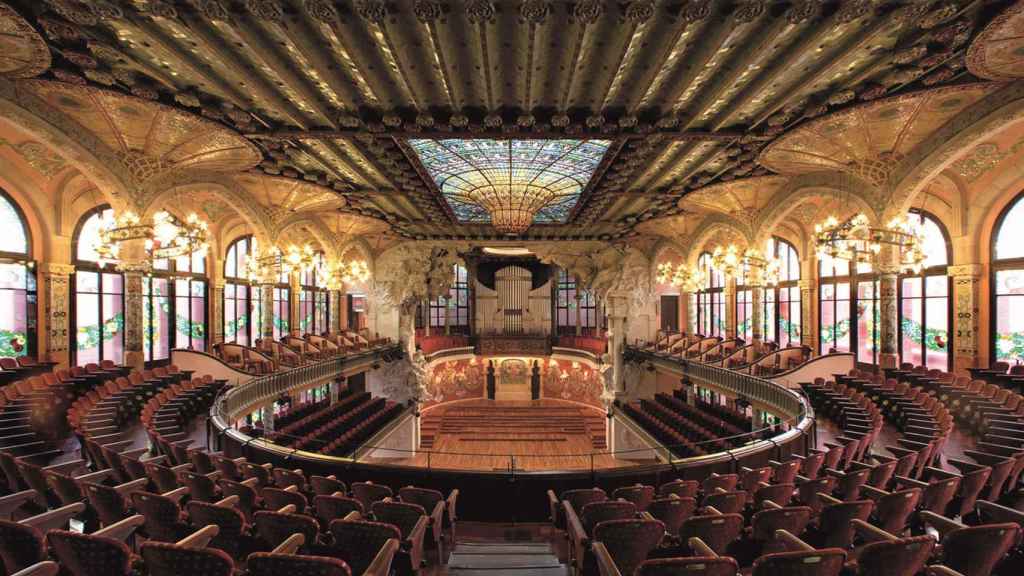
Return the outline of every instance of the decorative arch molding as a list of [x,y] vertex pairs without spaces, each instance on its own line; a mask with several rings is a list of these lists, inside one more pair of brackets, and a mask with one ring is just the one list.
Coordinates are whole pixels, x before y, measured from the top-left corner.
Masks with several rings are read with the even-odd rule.
[[886,219],[906,212],[915,197],[930,180],[942,172],[960,156],[970,151],[977,142],[1008,129],[1024,118],[1024,82],[1019,81],[1008,84],[984,98],[949,121],[904,158],[894,172],[892,191],[884,218]]
[[170,180],[165,181],[159,192],[147,197],[145,205],[139,208],[144,217],[152,214],[166,200],[175,193],[187,190],[200,189],[217,197],[233,208],[252,229],[253,234],[261,244],[266,245],[271,240],[274,227],[268,214],[259,206],[248,192],[231,177],[221,173],[196,172],[186,175],[181,173]]
[[316,215],[306,214],[295,214],[281,221],[273,231],[273,238],[279,238],[288,230],[297,227],[304,227],[320,245],[328,259],[333,260],[339,256],[338,247],[340,243],[338,237]]
[[675,250],[684,260],[687,256],[688,252],[686,248],[674,239],[668,238],[662,238],[656,243],[651,251],[649,260],[650,276],[652,280],[652,285],[654,284],[653,280],[657,274],[657,267],[662,256],[664,254],[670,250]]
[[0,77],[0,116],[56,153],[77,169],[103,191],[105,197],[116,210],[133,208],[131,178],[114,152],[101,140],[67,116],[28,91],[19,89],[15,84]]
[[705,245],[715,234],[724,231],[737,235],[743,244],[742,248],[749,246],[753,243],[753,234],[751,228],[742,222],[730,216],[722,214],[711,214],[701,222],[690,238],[690,248],[685,252],[687,261],[691,265],[695,265]]
[[372,274],[375,269],[375,258],[372,249],[365,239],[359,237],[351,236],[340,242],[337,248],[336,253],[338,258],[343,257],[349,250],[353,250],[359,253],[361,257],[367,264]]
[[768,208],[762,212],[753,224],[752,241],[757,246],[763,245],[766,240],[773,235],[774,231],[787,216],[807,200],[825,195],[842,196],[857,204],[860,209],[871,221],[877,221],[881,215],[878,210],[879,200],[879,189],[852,174],[837,172],[813,172],[794,177],[787,183],[786,187],[773,197]]

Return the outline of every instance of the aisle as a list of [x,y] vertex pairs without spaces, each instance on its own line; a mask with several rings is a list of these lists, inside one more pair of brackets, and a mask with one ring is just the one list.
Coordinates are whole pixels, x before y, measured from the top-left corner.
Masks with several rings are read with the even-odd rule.
[[529,575],[546,576],[569,576],[568,566],[561,564],[548,543],[497,542],[458,542],[449,558],[447,569],[449,575],[470,576],[525,576]]

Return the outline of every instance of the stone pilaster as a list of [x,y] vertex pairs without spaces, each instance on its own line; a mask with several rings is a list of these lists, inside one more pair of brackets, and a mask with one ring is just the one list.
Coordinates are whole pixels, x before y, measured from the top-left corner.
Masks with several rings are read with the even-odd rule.
[[276,284],[268,283],[260,284],[261,312],[262,312],[261,327],[261,338],[273,340],[274,303],[273,298],[273,290]]
[[44,309],[46,330],[45,341],[40,343],[39,352],[41,357],[49,361],[54,361],[66,366],[70,364],[70,345],[69,318],[71,287],[71,277],[75,270],[74,266],[66,264],[45,263],[40,266],[40,271],[42,275],[45,303]]
[[[959,372],[972,367],[981,367],[986,365],[986,361],[980,357],[978,337],[981,333],[979,322],[979,308],[981,296],[981,281],[985,268],[979,264],[963,264],[965,265],[949,266],[947,273],[953,280],[953,369]],[[992,302],[992,313],[994,314],[994,302]],[[994,349],[991,356],[995,357]]]
[[752,328],[751,337],[751,344],[755,345],[758,350],[764,338],[763,330],[764,316],[763,311],[764,294],[765,288],[762,286],[752,286],[751,291],[752,312],[751,315]]
[[299,300],[299,295],[301,290],[300,277],[300,272],[296,270],[289,275],[289,329],[289,333],[293,331],[300,332],[301,311]]
[[736,337],[737,320],[736,309],[736,282],[734,276],[727,276],[723,293],[723,297],[725,304],[725,330],[722,336],[726,339],[731,339]]
[[216,344],[223,343],[225,339],[225,329],[223,319],[224,317],[223,312],[225,283],[221,280],[216,280],[213,282],[212,301],[209,306],[210,314],[210,319],[209,324],[211,328],[211,345]]
[[341,328],[341,302],[342,294],[341,290],[331,290],[329,293],[329,332],[336,333],[340,332]]

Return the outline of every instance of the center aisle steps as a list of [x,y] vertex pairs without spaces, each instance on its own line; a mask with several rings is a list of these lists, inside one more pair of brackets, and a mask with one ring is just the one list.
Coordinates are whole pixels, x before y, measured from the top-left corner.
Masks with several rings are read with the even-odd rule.
[[470,542],[458,542],[451,554],[447,566],[449,575],[468,576],[569,576],[568,566],[561,564],[548,543]]

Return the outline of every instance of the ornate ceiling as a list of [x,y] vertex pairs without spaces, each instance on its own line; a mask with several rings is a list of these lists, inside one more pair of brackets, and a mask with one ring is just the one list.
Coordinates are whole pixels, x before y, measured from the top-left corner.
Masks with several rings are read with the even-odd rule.
[[[411,139],[583,139],[608,141],[607,153],[573,207],[526,231],[523,239],[613,239],[637,233],[693,227],[691,212],[741,212],[765,201],[763,192],[751,199],[730,185],[725,196],[693,190],[746,178],[850,166],[885,151],[901,153],[935,126],[993,90],[969,72],[991,78],[1019,77],[1015,50],[997,47],[1014,34],[1018,10],[996,18],[1012,2],[973,0],[401,0],[7,0],[14,10],[0,4],[0,76],[44,78],[19,82],[120,150],[138,151],[186,166],[197,161],[304,184],[253,193],[267,209],[316,213],[329,228],[339,212],[353,219],[351,227],[382,237],[486,240],[500,237],[488,223],[459,217],[410,147]],[[175,138],[153,141],[143,128],[163,123]],[[985,42],[964,61],[972,38],[984,28]],[[948,86],[948,92],[914,95],[919,90]]]

